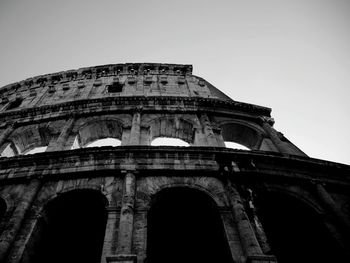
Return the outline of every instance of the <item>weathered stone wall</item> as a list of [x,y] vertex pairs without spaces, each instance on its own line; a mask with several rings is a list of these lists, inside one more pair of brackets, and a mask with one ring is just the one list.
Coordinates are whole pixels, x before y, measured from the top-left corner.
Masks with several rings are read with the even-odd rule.
[[[0,91],[1,96],[0,113],[0,154],[10,145],[13,156],[0,158],[0,196],[4,209],[0,224],[0,261],[10,263],[29,262],[41,237],[41,224],[45,221],[48,204],[70,192],[88,189],[103,196],[106,201],[105,208],[107,215],[101,262],[144,262],[147,257],[147,241],[148,213],[156,196],[166,188],[188,188],[203,192],[213,200],[222,222],[233,262],[277,262],[272,254],[263,227],[255,210],[255,198],[264,193],[275,192],[290,196],[302,202],[320,218],[340,247],[345,250],[349,247],[350,215],[349,210],[350,166],[309,158],[275,129],[268,108],[233,101],[203,79],[192,75],[192,66],[163,64],[120,64],[88,68],[41,76],[4,87]],[[159,137],[169,137],[181,139],[191,147],[151,147],[151,141]],[[102,138],[114,138],[121,141],[121,147],[85,148],[89,143]],[[236,142],[249,148],[253,151],[225,149],[225,141]],[[47,146],[46,152],[31,155],[25,155],[31,148]],[[20,101],[16,108],[12,105],[14,101]]]

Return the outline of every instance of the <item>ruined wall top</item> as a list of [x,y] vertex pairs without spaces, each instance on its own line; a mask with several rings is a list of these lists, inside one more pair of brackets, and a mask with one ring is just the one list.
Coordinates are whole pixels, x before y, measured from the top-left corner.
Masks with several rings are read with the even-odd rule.
[[9,102],[14,101],[21,102],[19,108],[28,108],[54,104],[83,99],[92,99],[108,97],[146,96],[187,97],[211,98],[229,101],[233,100],[227,96],[205,80],[199,77],[192,75],[192,65],[168,64],[144,63],[127,63],[125,64],[115,64],[81,68],[77,70],[70,70],[62,72],[38,76],[5,86],[0,89],[0,111],[11,110],[11,108],[3,106]]

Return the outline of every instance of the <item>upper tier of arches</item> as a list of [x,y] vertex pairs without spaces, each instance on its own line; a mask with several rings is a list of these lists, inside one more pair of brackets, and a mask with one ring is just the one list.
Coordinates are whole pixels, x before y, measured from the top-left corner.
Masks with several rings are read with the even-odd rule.
[[53,122],[36,124],[14,128],[0,146],[0,152],[2,157],[9,157],[20,155],[30,154],[47,151],[65,150],[99,146],[149,145],[149,146],[160,145],[156,142],[163,138],[169,138],[170,143],[163,142],[162,145],[185,146],[203,146],[224,147],[249,150],[274,150],[273,148],[267,149],[263,142],[267,137],[263,129],[256,124],[250,122],[225,119],[224,121],[213,117],[209,118],[194,114],[149,114],[139,115],[139,119],[135,121],[135,116],[128,114],[122,114],[120,115],[98,116],[93,116],[85,118],[71,118],[67,120],[58,120]]

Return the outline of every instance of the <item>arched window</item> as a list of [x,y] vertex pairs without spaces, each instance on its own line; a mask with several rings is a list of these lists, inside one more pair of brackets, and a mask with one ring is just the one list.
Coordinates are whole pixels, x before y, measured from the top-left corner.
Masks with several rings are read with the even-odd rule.
[[181,146],[186,147],[190,146],[188,143],[180,139],[176,138],[162,137],[157,137],[159,138],[155,138],[151,143],[151,146]]
[[180,262],[187,263],[193,262],[210,263],[216,262],[225,263],[232,263],[232,258],[227,240],[219,212],[213,200],[204,193],[198,190],[179,187],[164,189],[155,196],[148,214],[147,224],[148,228],[147,237],[147,262],[158,263],[176,263]]
[[29,155],[39,153],[45,152],[47,148],[47,146],[41,146],[39,147],[35,147],[23,153],[23,155]]
[[[260,144],[261,144],[262,136],[259,132],[251,127],[244,124],[238,123],[230,123],[221,126],[221,133],[224,141],[227,148],[244,149],[242,146],[246,146],[245,150],[252,149],[258,149]],[[235,145],[230,144],[235,142]],[[238,145],[242,145],[240,146],[238,148]]]
[[[120,122],[115,120],[95,120],[90,122],[86,125],[81,128],[78,133],[77,141],[80,147],[84,148],[88,145],[93,145],[88,147],[104,146],[116,146],[120,145],[120,142],[122,138],[122,134],[123,130],[122,126]],[[96,144],[91,143],[93,143],[97,141],[101,141]]]
[[[0,196],[0,225],[2,221],[3,220],[7,209],[6,203]],[[0,235],[2,231],[2,230],[1,228],[0,231]]]
[[18,108],[22,103],[23,99],[21,98],[16,98],[15,100],[10,102],[7,107],[6,110],[10,110]]
[[45,207],[43,217],[39,221],[26,247],[21,263],[63,263],[74,263],[78,262],[91,263],[100,263],[107,216],[105,207],[107,201],[101,193],[93,190],[76,190],[63,194],[53,200]]
[[238,143],[226,141],[225,140],[225,144],[226,148],[236,149],[243,150],[250,150],[249,148],[245,146]]
[[96,140],[86,145],[85,147],[98,147],[109,146],[116,147],[121,145],[121,141],[117,139],[113,138],[106,138],[102,139]]
[[256,201],[257,214],[261,221],[271,248],[271,253],[277,257],[278,262],[284,263],[305,262],[343,262],[344,254],[326,227],[322,217],[303,202],[293,197],[284,194],[270,193],[265,193],[257,196]]

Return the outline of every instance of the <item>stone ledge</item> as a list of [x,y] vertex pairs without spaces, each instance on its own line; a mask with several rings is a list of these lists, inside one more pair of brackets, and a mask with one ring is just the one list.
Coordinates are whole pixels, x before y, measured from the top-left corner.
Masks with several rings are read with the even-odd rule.
[[137,256],[133,254],[119,254],[117,255],[110,255],[106,256],[106,259],[107,263],[123,262],[124,263],[136,263],[137,261]]
[[[344,187],[350,184],[350,166],[306,157],[286,156],[270,152],[237,150],[215,147],[179,147],[122,146],[118,147],[85,148],[73,150],[40,153],[32,155],[0,158],[0,183],[6,180],[23,180],[27,178],[39,177],[49,181],[57,177],[74,176],[88,172],[109,171],[118,171],[127,170],[131,167],[140,171],[160,174],[166,170],[168,174],[189,171],[204,174],[208,176],[222,176],[245,180],[254,177],[262,178],[267,177],[273,180],[280,178],[306,182],[317,181],[336,184],[341,183]],[[239,170],[231,168],[233,162]]]
[[277,260],[275,256],[271,255],[252,255],[254,256],[249,256],[247,259],[247,263],[277,263]]

